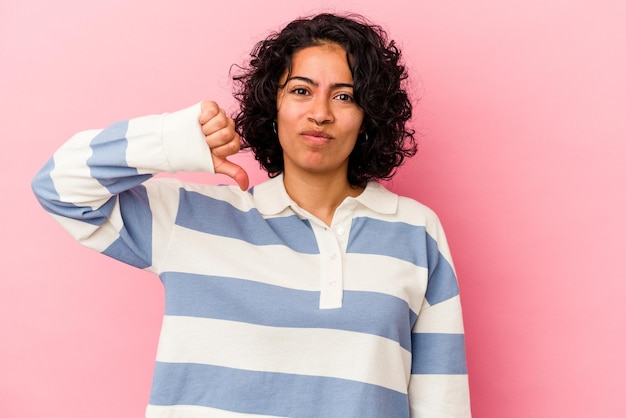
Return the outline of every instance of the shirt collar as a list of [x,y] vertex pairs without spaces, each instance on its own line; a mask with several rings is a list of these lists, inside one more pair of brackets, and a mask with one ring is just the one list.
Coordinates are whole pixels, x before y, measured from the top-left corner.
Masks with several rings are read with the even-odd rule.
[[354,198],[357,201],[371,210],[383,214],[395,214],[397,211],[399,198],[398,195],[388,190],[382,185],[379,183],[371,181],[367,185],[364,191],[358,196]]
[[[289,207],[297,206],[289,196],[286,191],[283,182],[283,176],[281,174],[262,183],[254,187],[252,192],[256,208],[262,215],[267,216],[277,215]],[[383,214],[392,214],[396,213],[398,205],[398,195],[389,191],[382,185],[376,182],[369,182],[363,192],[357,197],[347,199],[353,199],[373,211]]]
[[294,203],[287,193],[284,186],[282,173],[281,174],[254,187],[252,191],[256,209],[263,215],[269,216],[278,214]]

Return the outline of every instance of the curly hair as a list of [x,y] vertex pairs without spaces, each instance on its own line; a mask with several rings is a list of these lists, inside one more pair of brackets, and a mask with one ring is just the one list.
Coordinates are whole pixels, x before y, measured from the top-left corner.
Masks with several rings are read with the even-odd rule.
[[417,147],[413,130],[406,126],[412,115],[412,105],[405,88],[407,73],[405,66],[401,62],[401,53],[393,40],[389,41],[386,33],[380,26],[371,24],[363,16],[353,15],[342,16],[325,13],[311,17],[298,19],[289,23],[281,32],[274,32],[256,45],[250,54],[250,60],[247,67],[239,67],[241,71],[233,76],[235,84],[235,96],[241,109],[234,117],[236,129],[242,138],[242,149],[252,149],[256,159],[272,178],[284,171],[283,152],[272,123],[278,118],[276,102],[281,76],[286,72],[290,74],[293,54],[305,48],[330,43],[339,45],[346,51],[348,63],[353,77],[355,102],[364,110],[364,134],[360,134],[348,161],[348,181],[353,186],[364,186],[368,181],[390,179],[401,164],[416,153]]

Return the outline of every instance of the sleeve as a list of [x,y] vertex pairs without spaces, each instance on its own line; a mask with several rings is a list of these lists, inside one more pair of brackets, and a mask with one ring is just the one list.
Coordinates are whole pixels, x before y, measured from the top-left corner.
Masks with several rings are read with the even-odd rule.
[[415,418],[471,418],[468,379],[466,361],[463,323],[458,283],[446,239],[439,221],[436,219],[427,229],[426,242],[428,266],[428,284],[424,301],[412,331],[412,366],[409,387],[410,417]]
[[[154,257],[164,250],[158,247],[167,235],[178,205],[178,188],[168,182],[172,187],[157,187],[157,182],[147,181],[157,173],[184,171],[214,171],[212,157],[198,122],[200,108],[199,104],[177,112],[137,118],[114,124],[105,129],[85,131],[74,136],[59,149],[37,174],[32,182],[32,188],[40,204],[81,244],[139,268],[155,270]],[[158,199],[159,204],[150,203]]]

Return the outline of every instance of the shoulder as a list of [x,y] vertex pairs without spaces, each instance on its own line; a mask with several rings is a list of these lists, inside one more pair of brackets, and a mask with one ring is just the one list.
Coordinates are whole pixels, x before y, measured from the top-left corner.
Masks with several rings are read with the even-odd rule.
[[434,226],[439,224],[439,219],[436,213],[430,207],[411,197],[399,195],[379,183],[370,183],[367,188],[368,194],[367,199],[371,208],[377,210],[391,221],[402,222],[414,225],[426,226],[430,225]]
[[403,218],[412,219],[418,219],[433,222],[439,222],[437,214],[428,206],[410,197],[404,196],[399,196],[398,203],[398,215]]

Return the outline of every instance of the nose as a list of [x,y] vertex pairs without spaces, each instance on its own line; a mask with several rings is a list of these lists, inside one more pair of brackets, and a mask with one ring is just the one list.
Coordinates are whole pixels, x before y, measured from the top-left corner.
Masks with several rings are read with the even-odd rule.
[[311,102],[311,106],[309,112],[308,119],[316,125],[320,126],[334,121],[334,117],[330,103],[329,99],[321,95],[317,95]]

